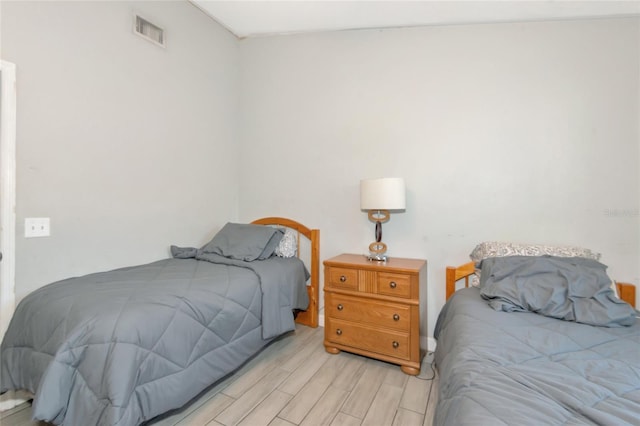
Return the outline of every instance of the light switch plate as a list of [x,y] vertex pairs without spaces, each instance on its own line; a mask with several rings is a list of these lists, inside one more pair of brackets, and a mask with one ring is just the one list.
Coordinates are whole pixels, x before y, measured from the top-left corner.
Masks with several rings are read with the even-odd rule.
[[50,218],[25,218],[25,238],[42,237],[50,236]]

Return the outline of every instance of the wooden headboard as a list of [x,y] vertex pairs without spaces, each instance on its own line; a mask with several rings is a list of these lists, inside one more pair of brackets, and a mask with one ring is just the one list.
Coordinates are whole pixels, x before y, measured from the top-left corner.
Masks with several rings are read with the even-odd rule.
[[309,307],[304,311],[299,312],[296,318],[296,322],[311,327],[318,327],[319,315],[318,309],[319,299],[319,284],[320,262],[320,231],[317,229],[311,229],[300,223],[294,220],[280,217],[267,217],[255,220],[250,223],[262,225],[274,225],[286,227],[297,231],[298,235],[297,241],[298,243],[297,252],[300,257],[300,235],[302,235],[310,241],[310,283],[307,287],[307,291],[309,296]]
[[[464,286],[469,287],[469,278],[475,271],[475,266],[473,262],[469,262],[456,267],[452,266],[448,266],[446,269],[446,299],[448,300],[455,291],[457,282],[464,279]],[[636,288],[633,284],[618,282],[616,284],[620,299],[626,302],[635,308],[636,294]]]

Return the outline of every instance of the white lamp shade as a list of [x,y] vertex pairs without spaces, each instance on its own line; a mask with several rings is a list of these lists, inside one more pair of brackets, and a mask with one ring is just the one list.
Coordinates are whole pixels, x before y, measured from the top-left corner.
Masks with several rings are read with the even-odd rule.
[[405,183],[403,178],[380,178],[378,179],[369,179],[361,180],[360,185],[360,204],[361,210],[404,210],[406,207],[406,196]]

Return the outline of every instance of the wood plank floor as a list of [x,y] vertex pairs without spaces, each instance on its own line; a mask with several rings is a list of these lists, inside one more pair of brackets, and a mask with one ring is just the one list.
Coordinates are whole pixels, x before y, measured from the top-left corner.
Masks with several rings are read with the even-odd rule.
[[[371,426],[431,426],[438,392],[438,378],[430,364],[432,355],[425,357],[420,376],[413,377],[402,373],[398,366],[343,352],[333,355],[326,353],[322,344],[324,329],[298,326],[296,330],[278,339],[233,374],[215,384],[184,407],[147,422],[145,426],[229,426],[233,425],[252,426],[290,426],[294,425]],[[48,423],[31,421],[31,405],[26,403],[0,414],[0,426],[44,426]]]

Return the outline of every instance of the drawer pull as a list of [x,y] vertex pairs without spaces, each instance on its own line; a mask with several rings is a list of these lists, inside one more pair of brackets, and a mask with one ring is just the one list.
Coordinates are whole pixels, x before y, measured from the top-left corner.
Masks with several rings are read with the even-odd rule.
[[392,344],[393,348],[398,348],[399,346],[399,342],[395,341],[394,340]]
[[347,276],[341,275],[339,280],[341,281],[339,282],[346,282],[347,278],[345,277]]
[[397,286],[396,282],[392,281],[389,284],[390,288],[395,289]]
[[[336,332],[337,335],[342,335],[342,331],[341,329],[337,329]],[[396,341],[395,343],[397,343]]]
[[398,314],[394,314],[393,316],[393,320],[395,321],[399,321],[400,317]]
[[344,310],[343,309],[343,305],[342,304],[338,304],[337,306],[337,310],[340,311]]

